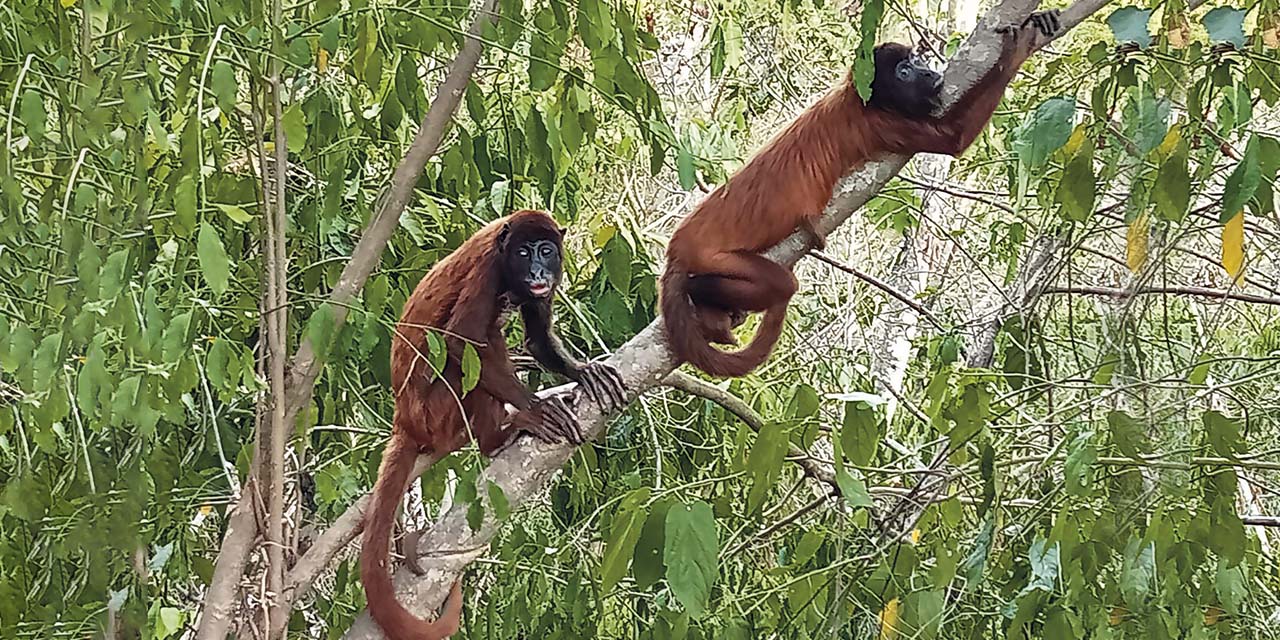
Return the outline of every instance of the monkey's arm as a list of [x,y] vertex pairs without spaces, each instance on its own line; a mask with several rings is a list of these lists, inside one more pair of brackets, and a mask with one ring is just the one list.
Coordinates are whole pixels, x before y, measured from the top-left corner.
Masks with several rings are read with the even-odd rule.
[[575,359],[564,346],[554,331],[550,299],[540,299],[525,304],[520,307],[526,336],[525,345],[529,352],[544,368],[562,375],[578,383],[598,403],[607,410],[612,410],[625,404],[623,383],[620,376],[614,368],[600,363],[582,363]]
[[991,118],[1003,95],[1004,91],[1021,66],[1031,54],[1038,32],[1051,37],[1059,28],[1057,11],[1033,12],[1022,25],[1001,29],[1004,39],[1004,47],[1000,58],[992,69],[972,87],[941,117],[918,122],[894,118],[891,124],[881,130],[893,132],[885,137],[887,150],[899,153],[929,152],[957,156],[967,149],[976,139]]

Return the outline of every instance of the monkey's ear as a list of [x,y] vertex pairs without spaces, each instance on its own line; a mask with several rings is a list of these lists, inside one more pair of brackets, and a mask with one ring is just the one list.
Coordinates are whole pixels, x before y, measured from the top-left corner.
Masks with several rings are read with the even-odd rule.
[[504,223],[498,235],[498,246],[500,253],[505,253],[507,249],[507,245],[510,233],[510,223]]
[[563,239],[567,232],[567,227],[558,227],[558,232],[560,237]]

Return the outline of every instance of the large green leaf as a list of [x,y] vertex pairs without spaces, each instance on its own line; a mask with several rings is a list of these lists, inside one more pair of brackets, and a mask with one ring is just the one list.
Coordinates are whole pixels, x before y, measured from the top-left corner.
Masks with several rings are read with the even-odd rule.
[[750,482],[747,504],[748,513],[754,513],[762,505],[779,478],[789,445],[789,430],[781,425],[766,425],[761,431],[749,454],[747,462],[747,472]]
[[1225,223],[1243,210],[1244,206],[1253,196],[1261,181],[1261,170],[1259,158],[1259,150],[1260,144],[1258,136],[1252,136],[1246,145],[1245,152],[1226,181],[1219,221]]
[[686,611],[696,618],[700,618],[706,613],[712,588],[718,576],[719,543],[717,525],[710,506],[700,500],[685,504],[676,504],[667,512],[663,560],[666,567],[666,577],[672,593]]
[[611,525],[601,563],[601,591],[606,594],[610,593],[621,578],[625,575],[648,514],[645,508],[651,493],[649,488],[645,487],[631,492],[621,503]]
[[1069,138],[1072,130],[1075,102],[1073,98],[1065,97],[1051,98],[1040,104],[1018,129],[1014,143],[1015,150],[1024,166],[1033,169],[1043,166],[1051,154],[1065,144]]
[[197,252],[202,272],[206,281],[215,294],[221,294],[227,290],[230,276],[230,263],[223,242],[213,227],[206,222],[201,224],[197,240]]

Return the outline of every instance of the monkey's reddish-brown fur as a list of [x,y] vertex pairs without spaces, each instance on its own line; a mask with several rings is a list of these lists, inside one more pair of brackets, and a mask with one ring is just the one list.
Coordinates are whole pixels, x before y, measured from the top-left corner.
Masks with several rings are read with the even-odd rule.
[[[679,359],[715,376],[743,376],[767,359],[782,330],[787,305],[798,285],[790,270],[758,255],[803,226],[813,232],[816,244],[823,241],[813,229],[841,176],[882,154],[930,152],[958,155],[974,141],[996,108],[1005,87],[1032,50],[1025,29],[1007,40],[1000,62],[942,117],[915,119],[865,105],[849,79],[811,106],[726,182],[707,197],[677,228],[670,240],[662,283],[661,309],[670,346]],[[766,312],[752,343],[737,352],[720,351],[710,341],[732,344],[730,310]],[[691,305],[688,295],[701,287],[707,292],[704,299],[720,298],[719,306]]]
[[[488,224],[435,266],[418,285],[406,303],[393,341],[391,374],[395,401],[392,435],[385,450],[366,521],[361,556],[361,576],[370,612],[388,638],[430,640],[445,638],[459,630],[461,607],[461,585],[456,584],[440,615],[433,623],[419,619],[397,601],[388,565],[389,539],[396,511],[418,454],[429,454],[433,462],[462,447],[473,435],[482,454],[491,455],[505,444],[514,431],[500,426],[505,414],[504,401],[524,410],[533,403],[533,394],[518,381],[502,338],[499,318],[501,311],[498,237],[507,222],[513,235],[528,229],[558,234],[559,230],[552,219],[542,212],[522,211]],[[459,354],[462,340],[485,345],[480,351],[482,383],[461,399],[459,366],[447,366],[444,375],[431,375],[428,369],[426,327],[445,331],[451,356]]]

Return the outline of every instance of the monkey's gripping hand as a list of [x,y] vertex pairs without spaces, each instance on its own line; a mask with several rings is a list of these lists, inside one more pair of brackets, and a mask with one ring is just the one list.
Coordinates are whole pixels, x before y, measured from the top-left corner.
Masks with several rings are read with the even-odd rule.
[[585,441],[577,419],[561,396],[551,396],[536,401],[532,406],[516,414],[512,420],[512,428],[527,432],[545,442],[556,444],[567,442],[576,445]]
[[997,27],[995,31],[1006,36],[1006,47],[1011,47],[1018,64],[1026,60],[1036,48],[1037,42],[1041,37],[1052,38],[1061,30],[1060,11],[1056,9],[1049,10],[1032,12],[1019,26],[1008,25]]
[[625,389],[621,375],[613,366],[599,362],[591,362],[577,368],[572,378],[587,395],[606,413],[612,413],[622,408],[626,404]]

